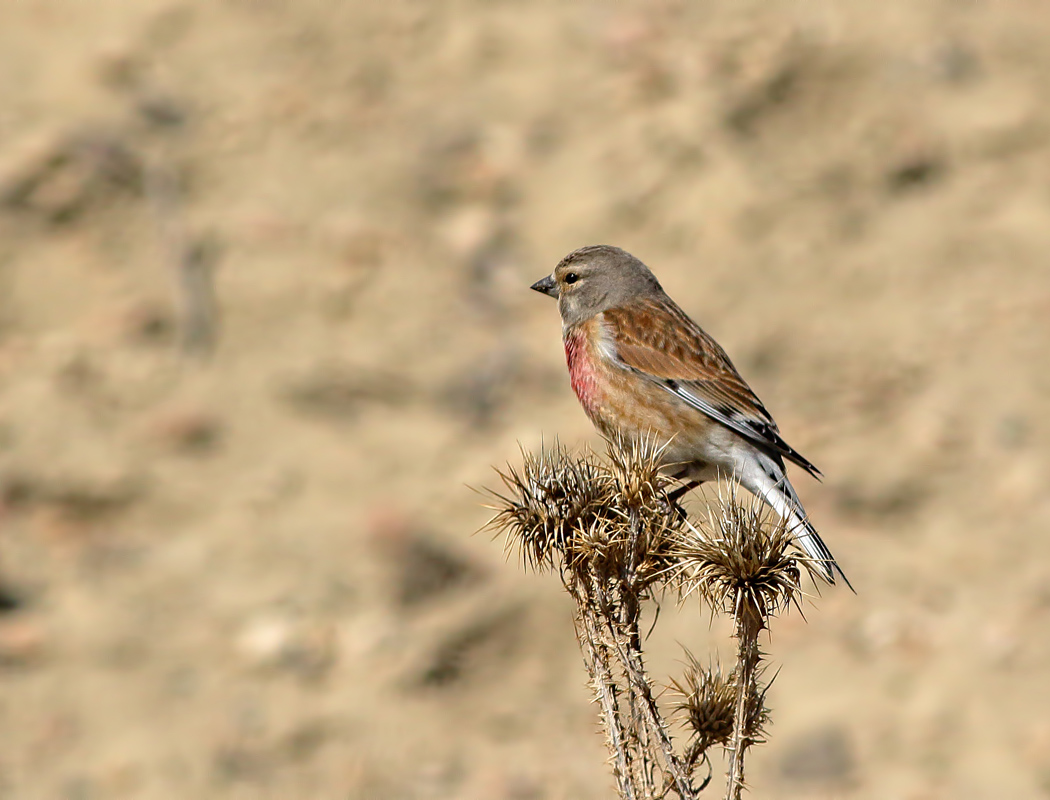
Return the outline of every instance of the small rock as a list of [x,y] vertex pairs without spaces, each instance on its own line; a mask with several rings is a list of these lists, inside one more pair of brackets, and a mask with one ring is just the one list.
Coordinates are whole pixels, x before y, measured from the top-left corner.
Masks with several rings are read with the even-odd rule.
[[336,660],[335,636],[327,626],[305,623],[281,615],[273,614],[258,617],[248,622],[235,640],[235,648],[248,666],[257,669],[278,669],[291,672],[306,680],[313,680],[323,677]]
[[284,617],[259,617],[248,622],[236,639],[235,645],[241,656],[253,666],[263,666],[275,664],[289,648],[293,637],[293,627],[291,621]]

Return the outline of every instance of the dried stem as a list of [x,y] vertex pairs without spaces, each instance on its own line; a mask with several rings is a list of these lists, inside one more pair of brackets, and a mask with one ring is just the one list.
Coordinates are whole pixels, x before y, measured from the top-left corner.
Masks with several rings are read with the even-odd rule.
[[[632,707],[640,710],[644,726],[638,726],[658,743],[659,749],[670,778],[682,798],[693,797],[695,792],[692,787],[689,773],[684,767],[684,762],[676,753],[666,724],[662,717],[652,694],[651,682],[645,670],[638,633],[638,619],[636,614],[628,623],[628,646],[617,642],[617,654],[628,680]],[[637,713],[631,716],[637,720]]]
[[746,602],[741,602],[736,614],[737,663],[735,671],[735,695],[733,733],[727,749],[729,755],[726,800],[740,800],[744,786],[744,753],[752,743],[751,719],[752,699],[760,693],[757,683],[761,654],[758,643],[759,634],[764,626],[762,614]]
[[[635,796],[631,780],[631,767],[629,763],[629,752],[624,746],[624,732],[621,724],[618,706],[619,688],[614,679],[609,665],[610,659],[593,614],[585,612],[578,616],[578,625],[582,624],[584,631],[577,630],[577,636],[584,654],[585,664],[591,677],[591,684],[601,705],[608,746],[614,761],[614,774],[621,797],[627,800],[634,800]],[[582,609],[587,607],[578,601],[578,607]]]

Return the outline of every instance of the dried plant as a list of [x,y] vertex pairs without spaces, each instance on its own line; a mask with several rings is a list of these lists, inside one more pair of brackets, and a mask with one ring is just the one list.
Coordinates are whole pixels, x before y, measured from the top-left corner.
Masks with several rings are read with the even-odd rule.
[[[741,502],[734,486],[721,490],[703,518],[692,521],[672,497],[677,482],[660,471],[660,448],[649,442],[609,441],[607,463],[592,454],[572,455],[558,444],[536,456],[525,452],[522,468],[498,472],[506,489],[494,493],[492,528],[507,534],[509,546],[520,550],[526,568],[556,571],[576,604],[576,633],[602,717],[619,795],[628,800],[663,798],[673,793],[683,800],[697,797],[711,782],[710,748],[721,745],[728,753],[727,799],[740,798],[744,783],[744,756],[750,746],[762,742],[768,717],[759,636],[774,615],[799,602],[802,571],[815,575],[807,558],[793,548],[789,532],[754,503]],[[719,666],[704,667],[688,653],[685,674],[667,687],[678,702],[661,710],[646,666],[639,627],[643,604],[668,591],[683,599],[695,594],[715,613],[730,614],[735,621],[736,663],[728,674]],[[672,722],[686,730],[686,741],[676,744]]]

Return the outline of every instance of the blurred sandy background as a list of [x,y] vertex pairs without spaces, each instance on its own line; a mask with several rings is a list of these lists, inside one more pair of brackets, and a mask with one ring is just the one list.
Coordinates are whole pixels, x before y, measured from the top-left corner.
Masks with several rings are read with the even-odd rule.
[[[752,798],[1037,798],[1050,796],[1050,511],[1047,410],[1050,406],[1050,16],[1039,2],[525,2],[385,3],[273,0],[16,0],[0,5],[0,798],[19,800],[138,798],[611,798],[611,783],[572,632],[570,608],[554,579],[525,575],[480,528],[487,516],[471,486],[495,485],[492,469],[557,436],[573,446],[598,443],[567,385],[554,303],[526,289],[570,249],[597,241],[622,245],[650,263],[672,295],[727,348],[793,444],[826,472],[823,485],[794,474],[807,507],[859,592],[836,588],[773,630],[772,740],[751,757]],[[655,674],[677,673],[684,644],[703,658],[727,633],[695,607],[666,607],[651,644]],[[205,305],[187,318],[186,291]],[[218,315],[206,315],[210,275]]]

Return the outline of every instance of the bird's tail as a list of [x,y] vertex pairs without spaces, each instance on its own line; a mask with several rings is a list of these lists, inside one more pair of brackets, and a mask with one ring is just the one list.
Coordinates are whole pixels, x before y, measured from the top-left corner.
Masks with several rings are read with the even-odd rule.
[[741,481],[746,488],[767,503],[787,523],[788,529],[795,537],[798,544],[815,563],[816,568],[829,583],[834,584],[836,572],[852,591],[852,586],[832,554],[808,519],[808,515],[787,476],[783,466],[764,454],[757,454],[757,462],[741,472]]

